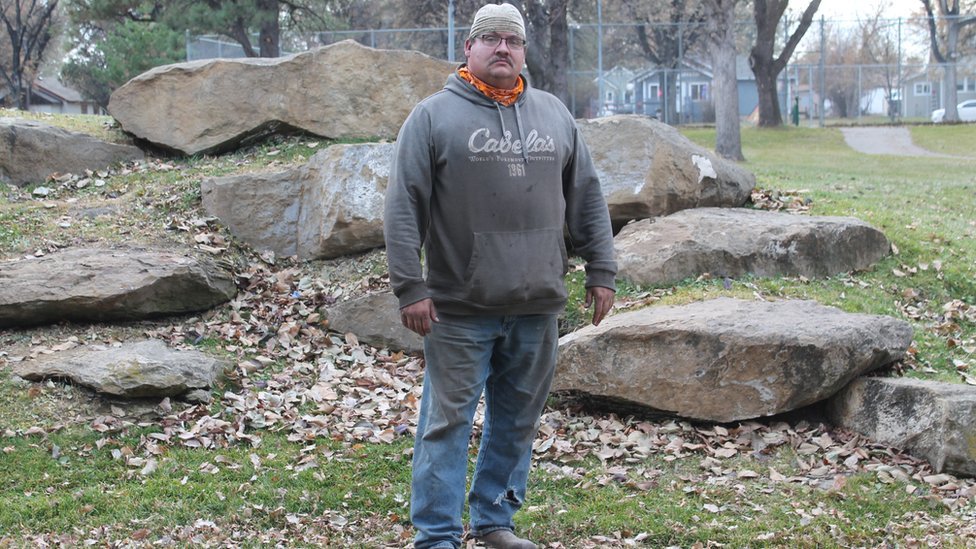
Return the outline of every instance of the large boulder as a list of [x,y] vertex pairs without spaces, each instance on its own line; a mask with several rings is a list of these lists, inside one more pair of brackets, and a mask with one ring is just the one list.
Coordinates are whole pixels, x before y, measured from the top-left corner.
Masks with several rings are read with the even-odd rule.
[[217,217],[234,235],[255,248],[271,250],[279,255],[288,256],[296,255],[303,259],[337,257],[383,246],[383,205],[393,147],[390,143],[334,145],[316,154],[304,166],[279,172],[238,175],[204,180],[201,186],[203,206],[209,214]]
[[82,173],[86,170],[100,170],[117,163],[144,159],[144,153],[137,147],[106,142],[86,134],[70,131],[32,120],[3,117],[0,121],[0,180],[19,186],[34,183],[44,183],[52,174]]
[[755,176],[732,161],[726,160],[695,144],[668,125],[646,117],[631,114],[576,121],[592,155],[608,204],[613,225],[617,229],[632,220],[667,215],[683,209],[707,207],[739,207],[747,202],[755,185]]
[[23,378],[36,381],[48,378],[68,379],[77,384],[107,395],[128,398],[139,398],[179,396],[192,391],[210,389],[219,377],[230,365],[197,351],[171,349],[161,340],[146,340],[134,343],[126,343],[119,347],[89,346],[50,355],[42,355],[37,359],[19,363],[14,366],[14,373]]
[[112,94],[108,109],[126,131],[157,146],[190,155],[220,152],[232,149],[244,139],[271,131],[277,127],[293,128],[330,138],[394,137],[410,111],[421,99],[442,88],[455,65],[417,52],[368,48],[353,41],[345,41],[322,48],[279,58],[212,59],[161,66],[135,77]]
[[903,358],[912,339],[912,328],[907,322],[883,316],[848,313],[810,301],[763,302],[721,298],[682,306],[653,307],[609,317],[599,326],[590,326],[560,338],[558,362],[553,391],[575,391],[612,400],[620,400],[686,418],[724,423],[784,413],[826,399],[859,375]]
[[423,350],[423,338],[403,326],[399,314],[399,302],[391,291],[374,293],[339,303],[327,309],[325,315],[329,322],[329,328],[338,332],[355,334],[359,341],[378,348],[387,348],[394,351],[419,352]]
[[829,419],[836,425],[858,432],[873,440],[900,448],[929,461],[935,470],[972,477],[976,476],[976,386],[903,378],[862,377],[854,380],[828,402],[827,411]]
[[863,221],[847,217],[816,217],[741,208],[699,208],[678,212],[665,217],[639,221],[625,226],[614,239],[620,278],[639,284],[667,284],[708,273],[718,276],[737,277],[745,275],[824,277],[850,271],[867,269],[890,252],[890,243],[883,233]]
[[0,262],[0,327],[27,326],[70,320],[84,322],[140,319],[205,310],[231,299],[236,293],[236,286],[230,274],[207,261],[172,252],[127,248],[77,248],[36,258]]

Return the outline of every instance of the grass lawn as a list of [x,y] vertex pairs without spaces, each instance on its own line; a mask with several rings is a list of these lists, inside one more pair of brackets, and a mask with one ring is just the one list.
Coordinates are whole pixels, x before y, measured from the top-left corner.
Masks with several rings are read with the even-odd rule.
[[[310,328],[300,334],[311,350],[297,354],[242,345],[228,330],[229,306],[196,316],[118,325],[61,325],[0,333],[0,547],[67,545],[403,547],[413,538],[408,518],[410,452],[421,368],[417,358],[368,348],[340,334]],[[976,484],[972,479],[936,478],[926,464],[858,436],[793,418],[720,426],[629,416],[588,408],[572,398],[553,398],[543,419],[529,497],[516,522],[521,532],[552,547],[891,547],[976,545]],[[906,376],[962,383],[976,375],[976,220],[976,125],[911,127],[918,145],[959,158],[909,158],[861,155],[847,148],[838,128],[743,129],[744,166],[757,174],[757,187],[772,197],[809,204],[809,214],[855,216],[883,230],[898,251],[868,271],[818,280],[787,278],[734,280],[730,287],[706,277],[663,288],[622,285],[618,300],[670,305],[721,296],[811,299],[849,311],[890,315],[910,321],[916,332],[910,358],[902,366]],[[221,157],[163,158],[95,174],[105,185],[79,187],[77,178],[55,184],[52,196],[34,199],[28,190],[4,189],[0,193],[0,259],[49,252],[65,247],[120,242],[190,247],[219,237],[228,243],[222,258],[248,274],[257,289],[239,300],[274,333],[285,320],[260,317],[258,303],[297,308],[292,288],[275,289],[280,280],[317,281],[322,291],[338,298],[382,278],[382,252],[330,262],[265,264],[204,215],[198,189],[203,177],[290,166],[302,162],[329,143],[305,137],[280,137]],[[239,364],[209,405],[114,402],[60,382],[27,383],[13,377],[9,368],[28,355],[51,352],[64,343],[102,343],[153,336],[184,344],[189,328],[205,337],[190,340],[199,348]],[[124,139],[102,117],[44,117],[44,121],[118,140]],[[561,325],[568,330],[582,322],[580,274],[570,275],[574,298]],[[309,396],[325,368],[331,368],[337,399],[321,401]],[[714,130],[685,129],[687,137],[711,149]],[[257,355],[269,358],[255,369]]]

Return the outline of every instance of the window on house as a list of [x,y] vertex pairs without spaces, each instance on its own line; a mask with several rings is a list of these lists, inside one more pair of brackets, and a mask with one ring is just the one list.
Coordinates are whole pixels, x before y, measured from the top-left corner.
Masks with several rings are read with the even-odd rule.
[[650,101],[657,100],[660,94],[659,91],[659,86],[656,84],[652,84],[644,83],[644,99]]
[[914,95],[919,96],[927,95],[931,95],[931,83],[927,82],[918,82],[914,84]]
[[691,99],[696,101],[707,100],[707,85],[703,83],[699,84],[690,84],[690,91]]
[[976,91],[976,76],[971,76],[966,78],[966,86],[965,91],[973,92]]

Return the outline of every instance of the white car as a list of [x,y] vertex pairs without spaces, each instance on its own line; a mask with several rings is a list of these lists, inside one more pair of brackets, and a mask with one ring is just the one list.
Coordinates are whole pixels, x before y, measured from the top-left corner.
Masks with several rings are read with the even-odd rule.
[[[967,122],[972,122],[976,121],[976,99],[961,102],[957,106],[957,111],[960,121]],[[932,112],[931,117],[931,121],[934,123],[940,123],[944,121],[945,113],[945,109],[937,109]]]

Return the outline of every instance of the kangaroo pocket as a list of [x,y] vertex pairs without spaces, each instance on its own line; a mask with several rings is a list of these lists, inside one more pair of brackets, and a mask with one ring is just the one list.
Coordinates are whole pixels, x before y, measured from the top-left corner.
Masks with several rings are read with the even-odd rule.
[[567,298],[563,279],[568,267],[568,263],[561,230],[551,229],[539,229],[528,231],[475,233],[473,252],[465,277],[466,295],[462,299],[483,305],[494,306],[529,302],[539,300],[554,300]]

